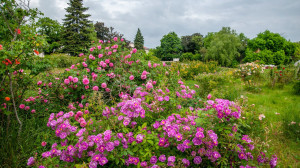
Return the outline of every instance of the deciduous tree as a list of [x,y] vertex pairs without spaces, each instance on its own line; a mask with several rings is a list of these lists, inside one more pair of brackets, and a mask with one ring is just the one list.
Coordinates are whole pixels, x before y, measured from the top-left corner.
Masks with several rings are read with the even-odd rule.
[[240,56],[240,54],[239,50],[241,49],[242,45],[241,40],[239,36],[235,31],[236,30],[231,30],[230,27],[223,27],[219,32],[215,33],[210,33],[208,34],[204,43],[207,49],[207,51],[205,55],[205,60],[216,60],[222,66],[233,66],[237,64],[238,64],[237,60]]
[[181,39],[179,38],[175,32],[171,32],[166,35],[164,35],[162,39],[159,41],[161,41],[161,45],[156,49],[156,56],[160,58],[167,57],[175,58],[179,58],[182,51]]

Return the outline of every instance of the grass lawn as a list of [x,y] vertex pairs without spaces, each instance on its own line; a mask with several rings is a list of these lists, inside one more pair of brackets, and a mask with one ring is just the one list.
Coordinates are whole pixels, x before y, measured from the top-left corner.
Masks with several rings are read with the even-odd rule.
[[[300,167],[300,140],[299,138],[300,134],[299,130],[300,124],[300,96],[294,95],[292,92],[292,85],[288,85],[281,89],[277,88],[276,89],[266,88],[268,87],[263,88],[261,93],[247,93],[248,101],[249,104],[254,104],[256,111],[260,113],[265,115],[266,125],[265,123],[266,131],[267,135],[266,136],[269,144],[277,155],[279,159],[279,167]],[[297,122],[294,124],[291,122]]]

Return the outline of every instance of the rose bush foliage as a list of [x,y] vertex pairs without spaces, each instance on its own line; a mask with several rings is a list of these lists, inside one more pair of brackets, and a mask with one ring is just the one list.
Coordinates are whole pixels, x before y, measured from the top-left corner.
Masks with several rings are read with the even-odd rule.
[[111,42],[105,44],[101,41],[90,48],[90,53],[79,55],[83,57],[83,62],[66,69],[63,74],[51,74],[47,76],[47,80],[36,82],[39,87],[35,97],[27,98],[19,107],[26,113],[31,112],[33,117],[51,112],[47,125],[54,132],[47,141],[56,143],[42,144],[41,148],[44,152],[36,154],[28,159],[28,165],[42,168],[58,165],[62,167],[95,167],[99,166],[114,167],[130,166],[135,167],[158,167],[163,166],[184,167],[200,165],[204,167],[210,167],[231,166],[252,167],[263,164],[269,164],[274,168],[278,157],[263,153],[259,154],[252,139],[247,135],[243,135],[240,128],[246,123],[240,118],[244,115],[241,107],[236,103],[228,100],[220,99],[212,99],[210,94],[207,101],[200,101],[195,90],[185,85],[177,72],[171,71],[163,64],[144,60],[142,54],[135,49],[129,50],[124,47],[125,43],[116,38]]

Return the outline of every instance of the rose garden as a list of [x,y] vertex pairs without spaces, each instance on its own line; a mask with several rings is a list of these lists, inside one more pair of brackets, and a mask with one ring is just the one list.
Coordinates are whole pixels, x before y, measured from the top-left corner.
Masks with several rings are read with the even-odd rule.
[[[143,49],[130,48],[122,37],[114,37],[109,40],[97,40],[92,42],[89,47],[73,56],[63,55],[69,62],[57,68],[53,63],[58,56],[39,58],[40,53],[47,44],[43,35],[38,34],[33,27],[21,24],[17,19],[33,16],[38,12],[33,10],[15,12],[14,19],[5,14],[7,21],[0,22],[6,35],[0,41],[0,49],[1,69],[0,74],[1,152],[0,167],[80,167],[186,167],[284,167],[288,164],[293,167],[299,166],[299,69],[291,64],[281,64],[274,67],[265,66],[261,61],[250,61],[229,68],[214,60],[186,60],[182,62],[162,62],[151,53],[146,54]],[[278,95],[278,99],[267,98],[274,95]]]

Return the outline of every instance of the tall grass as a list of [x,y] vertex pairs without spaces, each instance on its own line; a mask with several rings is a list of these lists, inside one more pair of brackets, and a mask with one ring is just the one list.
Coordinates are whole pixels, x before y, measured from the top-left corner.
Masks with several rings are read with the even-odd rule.
[[31,118],[27,118],[23,116],[22,120],[23,122],[23,127],[19,137],[18,135],[19,125],[14,118],[12,118],[8,128],[7,126],[7,122],[2,123],[0,134],[0,150],[1,148],[0,157],[0,168],[7,168],[26,167],[26,164],[29,157],[35,155],[33,154],[41,149],[41,142],[50,134],[49,129],[46,125],[47,121],[47,117],[41,118],[37,118],[33,117]]
[[254,104],[256,109],[259,113],[264,114],[266,118],[262,120],[266,121],[264,126],[266,130],[266,138],[269,144],[273,148],[274,152],[278,155],[279,159],[279,166],[282,167],[299,167],[300,147],[300,96],[294,95],[292,88],[292,84],[289,84],[281,89],[277,88],[273,89],[266,87],[263,88],[261,93],[255,93],[257,94],[249,93],[247,95],[249,104]]

